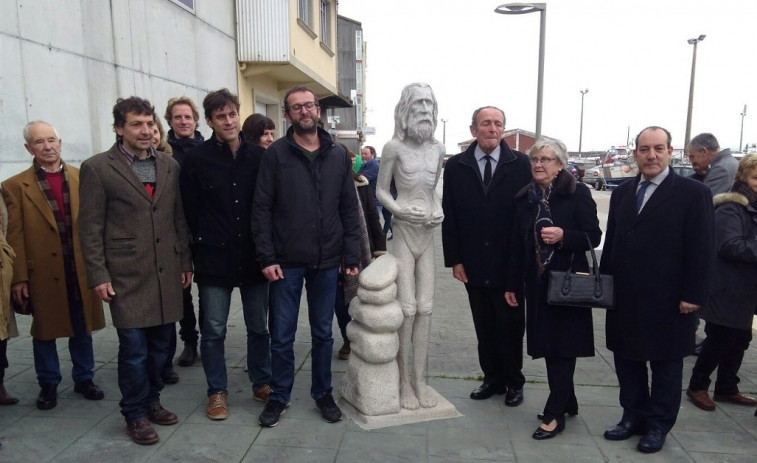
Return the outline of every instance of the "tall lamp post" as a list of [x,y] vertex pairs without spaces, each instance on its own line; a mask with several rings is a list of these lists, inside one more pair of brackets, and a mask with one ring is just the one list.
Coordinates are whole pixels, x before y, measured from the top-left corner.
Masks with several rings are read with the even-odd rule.
[[701,35],[697,38],[688,39],[687,43],[693,45],[693,51],[689,97],[688,106],[684,148],[685,150],[690,141],[691,126],[693,103],[694,86],[695,78],[696,60],[697,44],[705,39],[706,35]]
[[581,95],[581,111],[580,122],[579,145],[579,156],[581,156],[582,150],[582,134],[583,124],[584,102],[584,96],[589,92],[588,88],[584,90],[580,90]]
[[541,136],[543,96],[544,61],[545,41],[546,11],[547,6],[546,3],[509,3],[498,6],[495,10],[496,13],[510,15],[526,14],[536,12],[540,12],[540,33],[539,50],[538,73],[537,95],[536,124],[535,136],[537,140]]
[[743,147],[743,135],[744,117],[746,116],[747,110],[747,106],[745,103],[742,114],[741,112],[740,114],[742,119],[741,120],[741,129],[740,136],[739,151],[741,151]]
[[446,119],[442,118],[441,121],[443,124],[443,144],[445,147],[445,154],[446,152],[446,124],[448,121],[448,119]]

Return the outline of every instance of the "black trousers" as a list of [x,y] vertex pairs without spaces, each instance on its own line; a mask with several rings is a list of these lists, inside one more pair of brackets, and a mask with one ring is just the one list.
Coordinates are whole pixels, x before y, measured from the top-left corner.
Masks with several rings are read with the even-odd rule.
[[[183,342],[187,344],[198,345],[199,332],[197,328],[196,329],[198,319],[195,316],[194,308],[191,291],[191,285],[183,290],[183,318],[179,321],[180,329],[179,334]],[[200,305],[199,314],[199,326],[202,326],[202,320],[203,316],[201,307]]]
[[3,383],[4,380],[5,370],[9,365],[7,357],[7,349],[8,339],[0,341],[0,383]]
[[[632,360],[620,357],[616,353],[614,360],[620,388],[619,401],[624,410],[622,421],[628,421],[634,424],[644,424],[648,428],[656,428],[667,434],[675,423],[681,402],[681,394],[683,358],[669,360],[645,361]],[[652,372],[651,389],[649,385],[647,362]]]
[[544,408],[544,417],[543,421],[546,425],[554,419],[561,419],[566,412],[577,413],[578,409],[578,405],[575,393],[573,380],[576,363],[576,358],[545,357],[545,360],[550,393]]
[[745,350],[749,347],[752,337],[751,329],[744,330],[726,327],[708,321],[705,326],[706,338],[703,343],[701,352],[696,361],[689,384],[689,388],[696,391],[708,390],[711,382],[709,377],[717,367],[718,371],[714,391],[718,395],[733,395],[739,393],[738,385],[739,381],[738,373],[744,357]]
[[484,382],[513,389],[521,389],[526,381],[522,372],[523,362],[523,340],[525,329],[525,317],[523,303],[516,308],[510,307],[504,299],[504,288],[487,288],[470,286],[466,284],[473,320],[478,342],[478,353],[480,365],[484,375]]

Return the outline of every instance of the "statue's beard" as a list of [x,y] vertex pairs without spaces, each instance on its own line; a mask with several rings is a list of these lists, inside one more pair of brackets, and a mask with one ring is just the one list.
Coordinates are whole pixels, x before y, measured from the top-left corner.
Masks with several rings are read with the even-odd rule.
[[434,126],[432,120],[420,118],[421,119],[409,120],[407,131],[407,135],[412,138],[419,141],[427,141],[432,139],[434,132]]

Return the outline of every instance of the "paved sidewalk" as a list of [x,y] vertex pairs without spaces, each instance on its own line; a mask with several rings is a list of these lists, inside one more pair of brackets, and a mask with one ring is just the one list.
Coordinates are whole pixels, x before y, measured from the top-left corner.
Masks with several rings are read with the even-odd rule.
[[[475,338],[465,290],[443,266],[440,240],[437,232],[437,285],[429,359],[429,384],[454,404],[463,417],[368,431],[346,420],[331,425],[323,422],[310,397],[309,329],[303,303],[295,350],[298,369],[291,405],[277,427],[263,430],[256,422],[263,405],[252,400],[249,380],[243,370],[245,342],[240,300],[235,291],[227,339],[230,418],[215,423],[205,417],[205,379],[201,365],[176,369],[181,378],[178,384],[165,387],[161,402],[181,419],[175,426],[156,426],[161,442],[143,447],[130,442],[117,404],[120,397],[116,380],[117,335],[111,325],[95,334],[96,382],[105,390],[106,399],[92,403],[73,392],[66,342],[58,342],[64,374],[56,409],[40,412],[34,405],[38,392],[33,365],[28,317],[16,316],[23,336],[10,340],[6,387],[22,399],[19,405],[0,407],[0,462],[131,462],[135,461],[226,462],[478,462],[482,461],[561,462],[677,461],[682,462],[754,462],[757,451],[757,419],[752,408],[720,403],[714,412],[700,411],[684,398],[678,420],[662,452],[648,456],[635,451],[637,439],[613,443],[602,438],[603,429],[619,421],[618,390],[610,353],[605,348],[603,310],[594,310],[596,357],[578,360],[575,377],[580,414],[567,420],[566,430],[551,441],[535,441],[530,437],[547,396],[546,374],[543,360],[523,359],[526,377],[525,402],[517,408],[505,407],[501,395],[483,402],[468,399],[469,392],[480,383]],[[747,352],[741,372],[741,391],[757,396],[757,349],[753,344]],[[336,325],[333,363],[335,391],[347,364],[335,358],[341,342]],[[684,381],[688,380],[694,358],[685,361]]]

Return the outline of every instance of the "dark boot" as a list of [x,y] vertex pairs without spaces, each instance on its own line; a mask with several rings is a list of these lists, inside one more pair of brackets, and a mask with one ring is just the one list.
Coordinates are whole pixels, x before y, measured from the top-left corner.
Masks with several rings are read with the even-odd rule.
[[0,405],[12,405],[18,403],[19,399],[15,397],[10,396],[6,390],[3,383],[0,381]]
[[184,348],[182,352],[178,358],[177,362],[179,366],[186,367],[193,365],[196,360],[198,356],[196,344],[185,343]]
[[40,385],[41,389],[36,403],[37,408],[41,410],[48,410],[56,407],[57,403],[57,385],[55,384],[44,383]]

